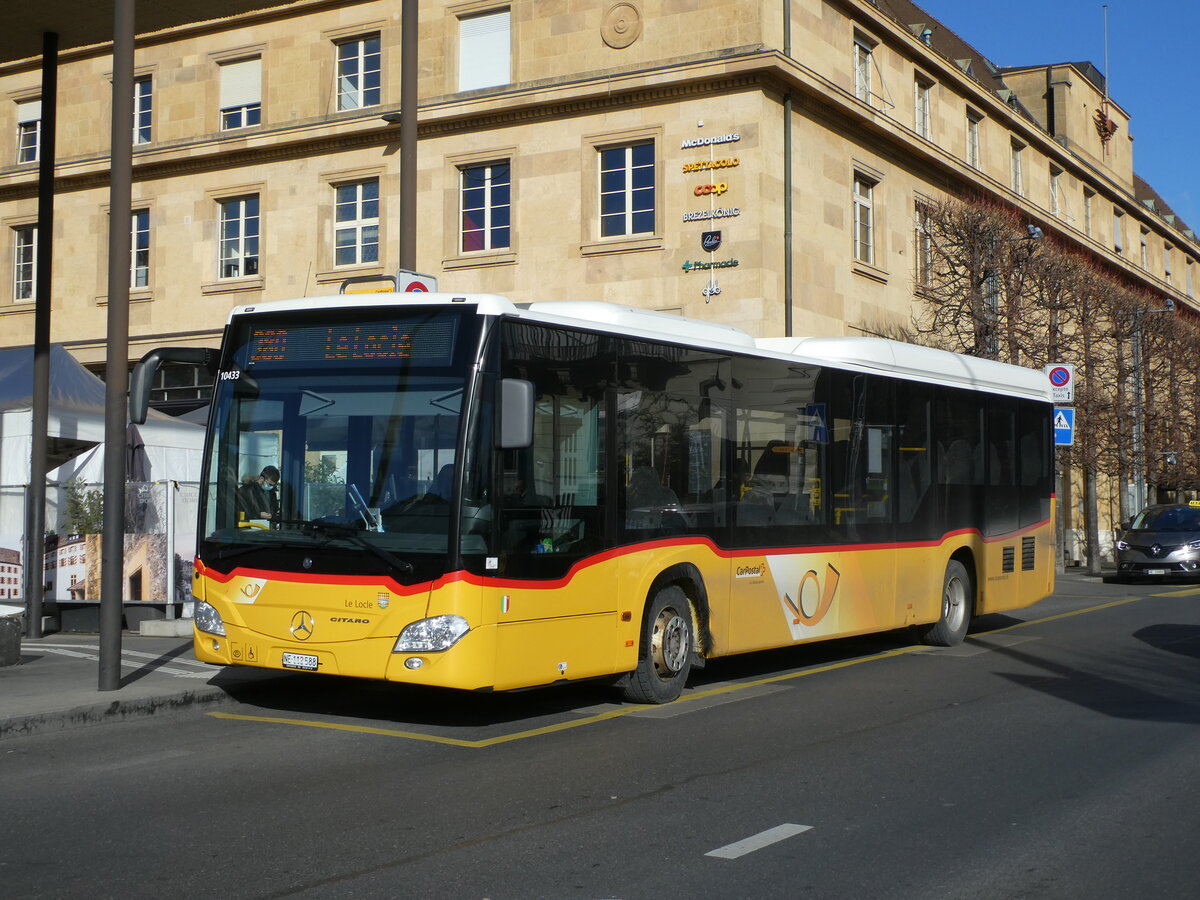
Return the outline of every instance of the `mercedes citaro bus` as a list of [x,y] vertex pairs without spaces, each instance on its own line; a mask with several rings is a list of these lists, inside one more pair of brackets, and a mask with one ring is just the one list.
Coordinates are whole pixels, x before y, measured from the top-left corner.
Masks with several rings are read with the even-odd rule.
[[[237,307],[229,317],[220,351],[167,349],[147,353],[131,381],[131,416],[143,416],[154,371],[163,360],[203,361],[214,372],[193,580],[196,655],[207,662],[327,673],[470,690],[504,690],[608,676],[637,702],[662,703],[678,697],[691,670],[713,657],[903,627],[925,642],[949,646],[962,640],[973,616],[1029,605],[1053,591],[1052,404],[1041,372],[868,337],[755,339],[732,327],[591,301],[515,303],[491,294],[383,293],[310,298]],[[256,479],[271,498],[246,505],[245,486]],[[278,484],[260,476],[269,466],[278,470]]]

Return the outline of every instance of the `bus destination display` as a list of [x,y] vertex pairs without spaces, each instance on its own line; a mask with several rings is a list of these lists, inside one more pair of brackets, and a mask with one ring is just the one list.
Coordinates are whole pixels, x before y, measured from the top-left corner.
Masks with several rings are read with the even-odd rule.
[[287,328],[253,327],[250,334],[247,364],[261,363],[405,359],[439,363],[448,363],[453,352],[456,318],[441,317],[419,322],[392,322],[338,323]]

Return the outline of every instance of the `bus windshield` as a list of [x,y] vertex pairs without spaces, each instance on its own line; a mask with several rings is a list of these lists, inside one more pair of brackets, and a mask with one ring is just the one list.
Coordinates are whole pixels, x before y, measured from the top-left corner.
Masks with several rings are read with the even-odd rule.
[[[457,309],[416,307],[382,314],[368,310],[326,312],[322,318],[290,316],[285,330],[265,316],[234,322],[220,372],[202,503],[203,557],[210,566],[255,551],[289,551],[312,562],[314,548],[334,549],[345,559],[345,550],[360,550],[369,567],[411,572],[414,558],[446,557],[455,465],[477,319]],[[272,554],[271,567],[291,568],[278,552]]]

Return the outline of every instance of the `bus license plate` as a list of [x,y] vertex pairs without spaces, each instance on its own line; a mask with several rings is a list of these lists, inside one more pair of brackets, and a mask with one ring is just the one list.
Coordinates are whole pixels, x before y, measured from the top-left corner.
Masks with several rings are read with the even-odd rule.
[[302,654],[290,652],[284,652],[282,655],[282,666],[286,668],[299,669],[309,671],[317,671],[319,662],[317,655],[307,654]]

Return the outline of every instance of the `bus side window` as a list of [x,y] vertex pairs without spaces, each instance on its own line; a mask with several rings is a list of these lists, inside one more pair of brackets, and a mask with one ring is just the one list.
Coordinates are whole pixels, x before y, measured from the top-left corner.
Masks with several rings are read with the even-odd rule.
[[[901,524],[917,523],[918,527],[931,525],[936,519],[936,497],[930,490],[932,483],[932,455],[930,440],[930,421],[932,392],[928,386],[913,382],[901,382],[898,386],[897,408],[899,412],[898,423],[897,521]],[[933,536],[922,532],[921,537]]]
[[720,481],[727,440],[729,358],[710,351],[665,346],[629,339],[618,342],[619,380],[617,404],[617,448],[623,494],[618,501],[618,523],[626,541],[691,533],[716,534],[725,521],[723,501],[714,499],[714,488]]
[[501,362],[502,377],[532,381],[535,395],[532,442],[528,447],[498,451],[497,477],[501,493],[497,532],[499,554],[509,557],[509,572],[549,576],[570,558],[600,549],[604,539],[605,481],[604,424],[607,418],[606,391],[612,368],[607,339],[591,335],[575,335],[567,342],[562,332],[535,324],[506,322],[505,355]]
[[748,547],[825,540],[826,490],[826,450],[830,447],[830,420],[820,383],[823,371],[820,367],[782,367],[763,361],[737,357],[734,364],[735,414],[732,439],[735,446],[734,480],[738,482],[729,497],[733,513],[733,546]]

